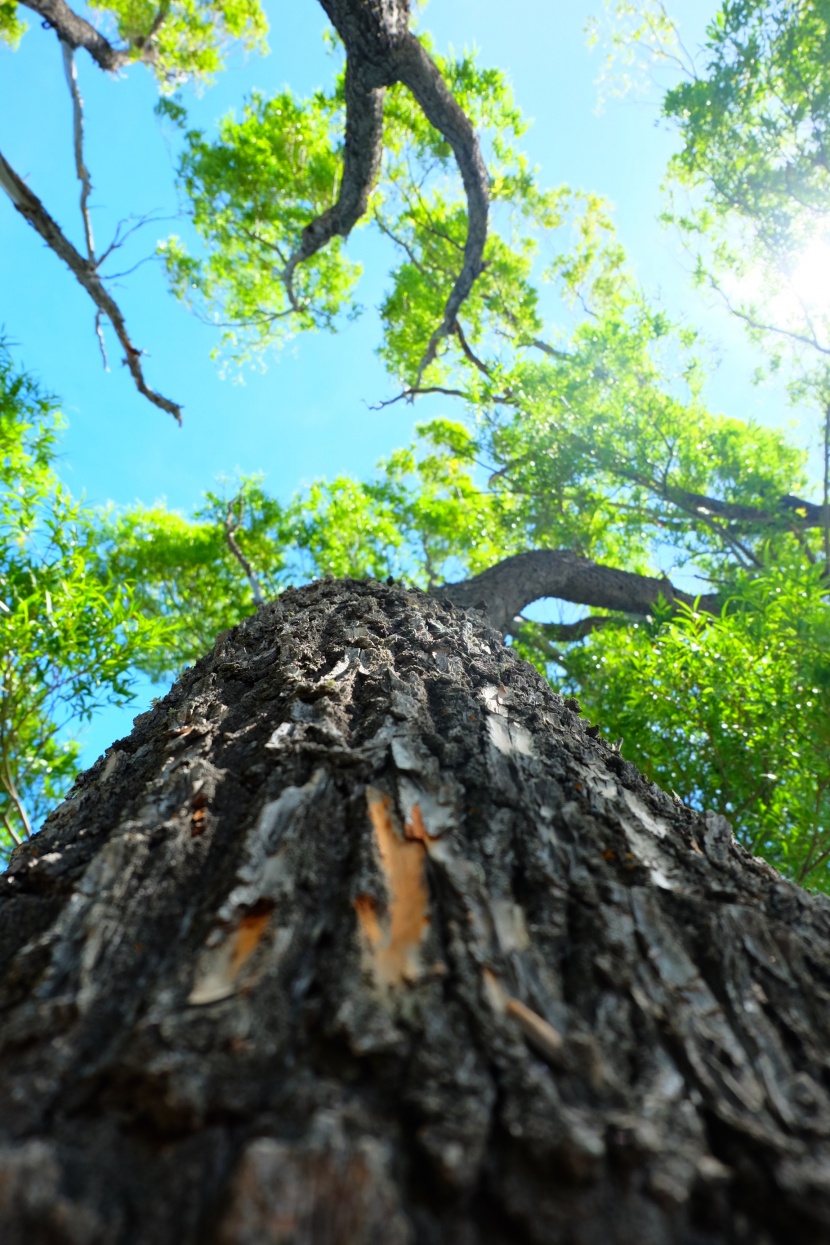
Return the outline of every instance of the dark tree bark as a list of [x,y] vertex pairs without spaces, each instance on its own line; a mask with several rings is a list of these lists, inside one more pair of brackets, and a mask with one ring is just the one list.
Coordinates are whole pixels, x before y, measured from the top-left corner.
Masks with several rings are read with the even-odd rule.
[[463,1245],[818,1242],[830,1240],[830,901],[801,891],[738,847],[721,817],[695,815],[646,782],[525,664],[472,612],[399,586],[329,581],[286,594],[230,633],[96,763],[0,880],[0,1240],[7,1245]]

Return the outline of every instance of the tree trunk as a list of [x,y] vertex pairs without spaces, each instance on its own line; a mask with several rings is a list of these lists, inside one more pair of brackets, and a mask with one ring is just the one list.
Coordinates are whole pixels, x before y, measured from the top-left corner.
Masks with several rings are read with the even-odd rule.
[[0,1239],[4,1245],[565,1245],[830,1241],[830,902],[794,887],[736,845],[723,818],[695,815],[647,782],[607,744],[473,613],[402,587],[332,580],[286,594],[227,635],[87,773],[0,880]]

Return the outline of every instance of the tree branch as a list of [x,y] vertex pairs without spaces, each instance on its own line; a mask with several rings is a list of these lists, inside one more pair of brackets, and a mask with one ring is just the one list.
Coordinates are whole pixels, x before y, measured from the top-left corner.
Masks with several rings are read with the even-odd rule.
[[117,49],[93,26],[85,19],[77,14],[62,0],[20,0],[24,5],[36,13],[56,31],[61,42],[73,50],[81,48],[87,51],[102,69],[113,72],[134,59],[153,60],[153,50],[145,47],[137,58],[131,48]]
[[101,312],[109,319],[125,353],[124,362],[130,371],[138,391],[157,407],[173,415],[177,422],[181,424],[181,406],[147,387],[141,364],[141,353],[131,342],[121,310],[103,284],[93,264],[78,252],[46,210],[39,198],[33,193],[0,153],[0,189],[4,190],[17,210],[39,234],[54,253],[65,262]]
[[452,332],[459,311],[484,267],[483,254],[487,236],[489,207],[488,177],[474,128],[452,95],[434,62],[414,35],[409,32],[405,45],[405,56],[399,79],[412,93],[428,120],[444,137],[452,147],[465,189],[468,211],[468,224],[463,263],[446,303],[442,322],[433,332],[420,365],[415,387],[417,388],[425,371],[435,358],[440,340]]
[[80,207],[87,249],[87,257],[91,263],[95,261],[94,240],[88,207],[92,186],[89,172],[85,164],[83,153],[83,102],[79,89],[73,49],[61,39],[60,42],[65,74],[73,105],[73,144],[77,179],[81,184]]
[[368,85],[360,67],[351,56],[347,60],[345,79],[346,125],[342,180],[336,202],[304,228],[299,246],[288,259],[282,277],[291,307],[296,311],[304,310],[297,299],[293,284],[294,273],[298,264],[310,258],[336,235],[347,236],[356,223],[366,213],[369,197],[378,177],[382,153],[383,111],[384,89]]
[[595,631],[611,627],[617,628],[631,624],[636,617],[645,619],[646,615],[630,615],[625,618],[608,615],[589,615],[589,616],[571,623],[536,623],[520,616],[517,620],[526,625],[539,629],[548,643],[572,643],[585,638]]
[[337,202],[305,228],[299,248],[290,259],[283,276],[289,299],[296,310],[303,310],[294,300],[293,273],[298,263],[312,255],[335,234],[345,236],[364,213],[380,167],[384,89],[398,82],[409,89],[429,122],[442,134],[453,150],[467,197],[468,225],[462,266],[448,297],[442,319],[429,340],[413,389],[418,389],[425,370],[435,359],[439,342],[453,331],[458,313],[483,267],[483,252],[487,235],[489,203],[488,177],[474,128],[452,95],[438,67],[409,28],[409,0],[319,0],[343,42],[346,52],[346,136],[343,177]]
[[706,612],[716,613],[722,602],[716,593],[696,597],[675,588],[668,579],[645,576],[602,565],[568,551],[558,550],[536,550],[512,556],[468,580],[441,586],[434,593],[462,607],[483,609],[492,626],[504,632],[510,631],[517,616],[530,604],[541,599],[551,597],[589,606],[643,616],[650,613],[661,597],[668,603],[682,603]]

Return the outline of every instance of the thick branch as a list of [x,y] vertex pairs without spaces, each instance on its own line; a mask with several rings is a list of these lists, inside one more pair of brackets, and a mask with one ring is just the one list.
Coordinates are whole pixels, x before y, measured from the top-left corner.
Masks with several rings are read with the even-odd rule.
[[138,390],[155,405],[171,414],[181,424],[181,409],[179,405],[150,389],[145,382],[141,365],[141,352],[131,343],[122,312],[103,284],[94,266],[78,252],[46,210],[43,204],[0,154],[0,187],[9,197],[17,210],[39,234],[54,253],[65,262],[101,312],[108,317],[125,352],[124,362],[128,366]]
[[342,177],[338,198],[334,204],[304,228],[299,246],[289,258],[282,276],[292,308],[301,311],[293,286],[293,276],[297,265],[315,254],[336,235],[346,236],[367,210],[369,197],[378,177],[382,153],[383,108],[384,88],[369,85],[352,57],[348,58],[345,75],[346,127]]
[[[56,31],[61,41],[71,49],[84,48],[101,68],[108,71],[115,71],[135,58],[130,48],[117,49],[93,26],[85,19],[77,14],[62,0],[20,0],[24,5],[36,13]],[[149,51],[140,58],[148,59]]]
[[720,605],[720,598],[714,594],[698,597],[679,591],[665,578],[650,577],[602,565],[568,551],[554,550],[538,550],[511,556],[469,580],[441,586],[434,593],[462,607],[482,608],[491,624],[503,632],[510,631],[517,615],[532,602],[545,598],[557,598],[574,603],[639,615],[648,615],[661,597],[669,603],[683,603],[707,612],[716,612]]
[[346,235],[366,209],[368,198],[378,172],[381,152],[383,88],[399,82],[410,90],[426,117],[451,145],[464,185],[468,209],[468,228],[462,265],[446,303],[442,320],[432,335],[419,368],[416,390],[427,367],[434,360],[440,340],[453,332],[459,310],[483,267],[483,252],[487,235],[489,195],[487,173],[473,126],[452,95],[437,66],[416,37],[409,30],[409,0],[319,0],[345,45],[347,60],[346,83],[346,138],[343,179],[337,203],[305,228],[301,244],[283,274],[289,296],[295,306],[291,280],[296,264],[316,251],[336,233]]
[[428,120],[444,137],[452,147],[465,189],[468,208],[468,227],[463,264],[447,300],[442,321],[432,335],[419,369],[416,387],[428,366],[435,358],[439,341],[453,330],[459,310],[483,268],[483,253],[487,235],[489,205],[488,178],[475,131],[466,115],[454,99],[436,65],[415,36],[410,33],[407,37],[399,79],[412,93]]

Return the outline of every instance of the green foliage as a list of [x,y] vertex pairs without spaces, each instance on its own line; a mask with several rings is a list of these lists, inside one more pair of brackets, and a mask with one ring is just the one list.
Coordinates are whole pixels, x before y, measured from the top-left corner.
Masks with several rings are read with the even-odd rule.
[[150,62],[162,86],[170,88],[190,77],[202,79],[211,77],[223,68],[225,48],[231,41],[241,41],[245,47],[264,49],[268,25],[259,0],[162,0],[161,5],[155,0],[91,0],[92,7],[115,25],[119,38],[132,49],[138,59],[149,43],[154,51]]
[[703,68],[685,76],[664,98],[664,114],[676,124],[683,144],[669,166],[673,192],[668,217],[678,225],[696,251],[698,276],[721,290],[734,310],[765,345],[775,365],[788,358],[800,397],[818,383],[826,388],[824,376],[830,344],[826,290],[830,267],[830,173],[826,149],[830,134],[830,8],[821,0],[725,0],[707,31]]
[[[693,803],[731,815],[743,840],[800,879],[824,887],[830,838],[825,792],[827,696],[822,585],[823,535],[780,511],[780,498],[806,487],[804,455],[780,433],[713,413],[705,406],[695,334],[652,306],[631,278],[605,203],[595,195],[543,190],[518,147],[525,126],[503,77],[466,57],[440,62],[454,92],[485,138],[494,214],[485,269],[425,382],[467,401],[468,426],[439,421],[420,430],[420,445],[390,456],[373,480],[321,482],[261,523],[251,515],[238,540],[270,589],[320,574],[401,575],[425,586],[474,573],[512,553],[531,548],[567,549],[629,571],[667,574],[725,601],[720,617],[666,611],[645,622],[598,611],[582,637],[525,619],[516,623],[514,643],[559,685],[580,695],[611,737],[625,736],[627,755]],[[190,133],[181,167],[183,182],[207,255],[198,261],[178,250],[169,265],[180,294],[195,290],[213,312],[228,319],[236,353],[273,343],[286,331],[287,303],[277,274],[310,217],[332,202],[336,186],[335,134],[342,121],[341,87],[302,106],[287,95],[251,101],[241,122],[225,121],[216,144]],[[411,385],[456,273],[466,231],[466,207],[450,150],[405,92],[393,89],[388,96],[384,164],[369,216],[399,254],[381,310],[383,359],[405,387]],[[234,603],[228,614],[209,603],[177,649],[180,659],[251,600],[244,572],[223,544],[221,505],[175,538],[196,543],[205,577],[215,555],[225,567],[218,602]],[[330,324],[352,305],[345,258],[338,246],[305,273],[303,324]],[[142,585],[154,581],[163,616],[173,617],[190,573],[171,545],[171,565],[162,573],[136,561],[125,567]],[[672,33],[663,7],[625,14],[648,44]],[[556,320],[545,317],[546,282],[560,296]],[[192,587],[192,602],[206,600],[203,588]],[[139,546],[150,557],[157,535]]]
[[5,43],[14,49],[20,40],[28,25],[19,17],[19,7],[15,0],[1,0],[0,5],[0,42]]
[[[162,90],[172,90],[187,79],[208,80],[223,68],[227,46],[237,41],[247,49],[267,50],[265,41],[268,25],[260,0],[106,0],[90,0],[91,10],[99,15],[102,32],[126,47],[134,58],[150,65]],[[15,0],[0,0],[0,41],[15,47],[26,29],[26,23],[20,20]]]
[[[298,328],[335,327],[341,317],[358,314],[353,294],[360,267],[346,259],[344,240],[337,238],[294,271],[294,285],[298,309],[291,309],[281,276],[308,223],[334,203],[341,169],[344,115],[342,74],[333,91],[299,102],[287,91],[269,99],[254,93],[239,120],[226,116],[214,141],[197,131],[188,132],[179,167],[180,181],[203,252],[194,256],[176,236],[160,247],[174,293],[225,329],[224,344],[231,357],[243,361],[254,351],[279,344]],[[466,233],[466,205],[451,149],[402,87],[392,87],[386,101],[382,178],[371,200],[367,219],[406,257],[392,273],[392,288],[382,309],[386,337],[380,353],[407,384],[414,375],[458,271]],[[524,126],[504,76],[466,56],[452,60],[436,58],[457,98],[485,138],[496,222],[488,243],[488,266],[463,309],[474,346],[504,318],[497,310],[506,300],[511,314],[511,331],[538,329],[537,296],[527,281],[536,244],[528,228],[553,228],[562,221],[566,192],[541,193],[525,156],[515,148]],[[440,363],[429,373],[434,384],[440,379]]]
[[172,237],[160,246],[174,293],[225,326],[224,344],[238,357],[244,357],[252,348],[282,340],[296,328],[331,327],[340,310],[351,308],[350,297],[359,269],[344,258],[342,240],[337,239],[297,269],[294,282],[296,295],[302,309],[298,315],[291,310],[281,275],[307,223],[333,202],[342,161],[333,143],[334,126],[340,117],[336,103],[321,94],[301,103],[285,92],[269,100],[255,93],[237,122],[231,115],[222,121],[217,142],[209,142],[200,131],[189,131],[180,167],[181,183],[189,201],[193,223],[208,252],[202,261],[190,256],[178,238]]
[[168,629],[165,649],[153,648],[135,657],[141,669],[157,678],[176,672],[183,664],[194,661],[212,645],[217,634],[250,613],[253,603],[252,584],[228,540],[229,521],[238,550],[248,563],[266,600],[288,585],[323,576],[404,577],[425,587],[444,581],[455,567],[482,569],[502,554],[504,517],[510,505],[478,488],[471,475],[474,442],[463,425],[439,420],[422,428],[420,448],[399,451],[380,464],[376,478],[364,484],[345,477],[317,482],[285,506],[266,495],[259,478],[246,478],[224,494],[210,493],[191,520],[162,507],[136,508],[107,517],[98,568],[135,583],[135,604],[147,618],[164,621]]
[[0,826],[0,854],[27,835],[55,798],[65,793],[74,778],[77,745],[67,731],[68,724],[89,718],[98,706],[130,700],[130,670],[137,655],[151,652],[164,643],[166,626],[144,620],[135,610],[130,585],[92,570],[100,532],[94,516],[73,500],[56,479],[52,466],[59,423],[54,406],[29,377],[16,370],[5,346],[0,343]]
[[[223,485],[189,518],[157,505],[91,517],[58,487],[51,472],[54,430],[49,410],[30,383],[3,372],[13,411],[36,411],[7,440],[0,607],[9,699],[0,702],[5,778],[0,774],[0,812],[17,835],[25,801],[38,808],[66,782],[74,758],[58,723],[127,693],[130,667],[164,678],[207,651],[215,636],[287,585],[326,574],[402,578],[425,587],[468,576],[526,549],[565,549],[632,572],[668,576],[686,590],[719,595],[720,613],[657,606],[646,619],[596,609],[580,628],[516,619],[512,643],[564,690],[575,692],[609,738],[624,737],[625,756],[690,803],[727,814],[743,842],[797,879],[830,890],[830,643],[826,583],[830,538],[781,500],[807,488],[804,454],[779,433],[709,411],[695,333],[651,303],[631,278],[605,201],[591,193],[544,189],[520,147],[525,125],[504,76],[465,55],[436,61],[481,136],[490,178],[492,213],[484,270],[422,382],[465,404],[466,422],[443,417],[420,427],[416,443],[389,456],[368,481],[322,479],[286,503],[270,497],[259,477]],[[794,257],[824,237],[827,42],[824,4],[726,0],[708,35],[706,75],[692,73],[665,98],[684,140],[672,172],[693,200],[676,218],[701,249],[700,276],[762,275],[758,296],[778,315],[781,338],[803,347],[804,327],[776,297],[793,276]],[[180,101],[163,97],[156,111],[181,132],[180,180],[197,247],[173,236],[160,247],[174,293],[225,330],[224,348],[239,361],[280,343],[299,328],[335,328],[356,313],[357,266],[339,237],[295,270],[293,307],[282,277],[309,223],[335,202],[341,173],[344,91],[342,74],[331,90],[306,99],[256,94],[212,136],[190,129]],[[393,248],[389,284],[380,308],[380,355],[405,392],[412,386],[458,270],[467,230],[466,201],[451,150],[405,90],[387,91],[383,167],[365,219]],[[259,11],[247,2],[236,7],[171,6],[153,37],[162,84],[215,72],[226,39],[262,36]],[[684,52],[662,0],[616,0],[618,54],[637,45],[685,74]],[[156,15],[132,0],[115,13],[121,36],[139,50]],[[830,372],[812,364],[801,366],[799,396],[830,412]],[[808,323],[807,343],[824,353],[822,309]],[[739,290],[741,313],[766,332],[744,284]]]

